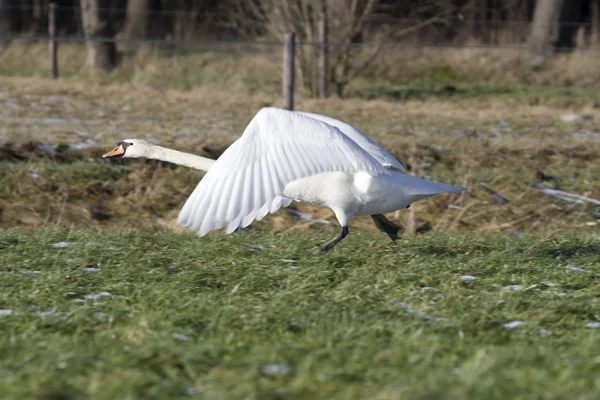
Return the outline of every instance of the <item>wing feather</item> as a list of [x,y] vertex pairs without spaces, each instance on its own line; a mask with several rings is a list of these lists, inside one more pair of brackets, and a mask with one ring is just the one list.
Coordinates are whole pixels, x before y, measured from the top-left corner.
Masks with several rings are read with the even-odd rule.
[[281,197],[287,183],[323,172],[345,171],[350,172],[364,171],[373,175],[389,173],[384,166],[359,145],[345,135],[337,128],[326,123],[304,115],[276,108],[263,108],[251,121],[241,137],[229,147],[204,176],[184,205],[177,220],[203,236],[212,230],[225,227],[228,234],[241,226],[245,227],[256,219],[262,219],[268,212],[273,213],[283,206],[288,207],[292,200]]
[[326,116],[314,113],[304,112],[297,112],[303,115],[322,121],[337,128],[366,151],[374,158],[385,166],[397,168],[403,172],[406,172],[405,167],[386,150],[361,131],[353,126],[345,122]]

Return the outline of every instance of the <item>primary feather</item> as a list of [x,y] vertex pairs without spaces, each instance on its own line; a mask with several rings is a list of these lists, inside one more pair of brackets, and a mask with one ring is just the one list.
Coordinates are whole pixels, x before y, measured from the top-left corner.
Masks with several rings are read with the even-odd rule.
[[378,145],[370,138],[361,131],[353,126],[347,123],[324,115],[306,112],[296,112],[298,113],[324,122],[339,129],[344,134],[351,139],[366,151],[374,158],[384,166],[396,168],[405,173],[407,169],[386,150]]
[[388,174],[385,166],[337,128],[309,116],[276,108],[264,108],[253,118],[240,138],[227,149],[209,170],[184,205],[178,217],[178,221],[203,236],[212,230],[227,227],[227,232],[249,225],[254,219],[260,219],[268,213],[276,212],[284,203],[289,204],[289,200],[282,198],[286,184],[297,180],[326,172],[356,172],[363,171],[373,175]]

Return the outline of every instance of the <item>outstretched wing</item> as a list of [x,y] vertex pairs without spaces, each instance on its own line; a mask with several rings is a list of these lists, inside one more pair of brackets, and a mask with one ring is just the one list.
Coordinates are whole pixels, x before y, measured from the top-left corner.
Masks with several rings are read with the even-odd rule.
[[403,172],[406,172],[406,168],[386,150],[380,146],[364,133],[348,123],[326,116],[318,114],[306,112],[297,112],[299,113],[324,122],[337,128],[371,155],[375,159],[383,165],[387,167],[393,167],[398,169]]
[[178,217],[178,222],[203,236],[212,230],[227,227],[227,233],[248,225],[255,219],[262,219],[268,212],[275,213],[287,200],[281,197],[287,183],[316,174],[335,171],[352,172],[364,171],[374,175],[388,173],[385,167],[355,143],[333,126],[297,113],[277,108],[262,108],[251,121],[241,137],[226,150],[205,175],[184,205]]

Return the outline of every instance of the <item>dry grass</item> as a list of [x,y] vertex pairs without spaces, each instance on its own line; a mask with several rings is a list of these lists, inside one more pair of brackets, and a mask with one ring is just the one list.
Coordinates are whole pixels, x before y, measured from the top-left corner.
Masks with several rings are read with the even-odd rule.
[[[105,83],[110,82],[148,85],[158,88],[175,88],[181,90],[188,90],[198,86],[209,85],[232,88],[244,92],[252,92],[257,89],[279,91],[280,81],[279,65],[281,58],[281,51],[279,47],[264,47],[260,53],[253,54],[231,52],[232,48],[227,46],[205,50],[192,49],[188,52],[149,47],[143,48],[134,56],[124,56],[118,68],[112,73],[91,72],[85,68],[85,48],[84,44],[60,43],[58,56],[59,72],[61,77],[76,78],[89,82]],[[48,77],[48,50],[45,44],[15,42],[0,51],[0,76],[23,76]]]
[[[186,151],[215,157],[241,133],[259,107],[279,104],[279,96],[268,91],[251,93],[220,89],[207,85],[187,91],[153,88],[139,84],[104,84],[75,79],[65,79],[54,82],[45,78],[1,78],[0,116],[4,122],[0,130],[0,143],[12,143],[13,157],[5,147],[3,159],[24,158],[20,161],[2,166],[0,207],[4,209],[1,226],[115,226],[173,227],[177,212],[200,176],[192,171],[166,168],[155,163],[125,162],[126,170],[112,172],[108,165],[96,163],[101,154],[125,137],[143,137],[157,143]],[[418,232],[444,230],[489,232],[517,230],[525,233],[597,229],[593,209],[547,197],[531,186],[537,171],[560,177],[565,190],[600,198],[598,128],[594,120],[570,124],[559,122],[556,117],[566,111],[552,104],[531,105],[527,102],[464,99],[451,102],[438,100],[395,102],[380,100],[339,99],[315,100],[299,96],[297,109],[320,112],[349,121],[366,132],[419,174],[438,180],[468,186],[470,190],[458,198],[442,196],[417,203],[415,210],[415,228]],[[284,212],[260,225],[281,231],[319,226],[301,222]],[[484,181],[511,203],[501,206],[479,185]],[[300,205],[301,210],[318,217],[332,218],[328,211]],[[39,149],[34,143],[61,145],[51,157]],[[98,221],[89,211],[93,208],[106,211],[113,217],[106,221]],[[403,227],[408,224],[408,211],[392,215]],[[589,104],[571,111],[586,111],[599,118],[598,112]],[[355,227],[372,228],[369,219],[357,219]],[[446,202],[461,206],[462,210],[446,209]],[[89,145],[82,150],[70,150],[69,145]],[[62,165],[77,160],[77,165]]]
[[[392,85],[405,84],[426,86],[466,84],[495,85],[524,85],[562,87],[581,87],[598,86],[600,82],[600,54],[594,50],[581,50],[559,55],[552,61],[542,64],[532,64],[524,57],[519,49],[514,47],[493,49],[475,47],[457,48],[397,48],[386,48],[375,55],[374,60],[349,87],[349,94],[356,94],[375,85]],[[226,88],[246,93],[262,92],[279,93],[281,85],[281,46],[274,44],[252,45],[229,43],[212,44],[208,47],[190,46],[184,51],[171,48],[166,45],[144,47],[134,56],[124,56],[118,68],[112,74],[90,73],[85,67],[85,48],[83,43],[61,43],[59,47],[59,67],[61,76],[103,83],[110,82],[142,84],[160,88],[175,88],[181,90],[188,90],[202,86]],[[48,76],[48,52],[46,43],[38,43],[16,41],[0,50],[0,75],[21,76]],[[355,51],[356,62],[360,64],[367,58],[373,58],[372,48],[366,47]],[[333,60],[337,49],[331,48]],[[300,84],[298,90],[304,92]]]
[[382,52],[373,66],[369,77],[383,77],[391,81],[432,80],[442,80],[468,82],[484,82],[488,84],[510,84],[564,86],[579,86],[598,85],[600,81],[600,54],[594,50],[582,50],[557,55],[555,59],[543,64],[531,64],[522,54],[521,50],[517,48],[486,49],[482,48],[418,48],[399,51]]

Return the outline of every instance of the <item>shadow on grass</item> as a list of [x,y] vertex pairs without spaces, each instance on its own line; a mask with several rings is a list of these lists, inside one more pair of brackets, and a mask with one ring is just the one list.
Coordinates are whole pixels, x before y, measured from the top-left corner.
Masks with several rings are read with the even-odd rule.
[[600,244],[584,243],[577,244],[569,243],[568,244],[556,246],[542,247],[535,250],[536,255],[557,258],[562,258],[580,256],[596,256],[600,255]]
[[369,100],[379,98],[385,98],[398,101],[423,100],[434,98],[439,99],[497,98],[504,99],[540,99],[563,98],[571,99],[584,98],[596,99],[597,94],[586,88],[574,88],[534,86],[504,85],[497,85],[449,83],[445,84],[430,84],[416,85],[412,84],[402,85],[382,85],[366,87],[357,90],[352,94],[361,98]]
[[483,254],[490,253],[493,249],[485,245],[477,244],[470,244],[468,245],[460,245],[449,247],[442,246],[436,245],[430,245],[420,246],[416,249],[420,255],[434,256],[439,256],[454,257],[467,254]]

